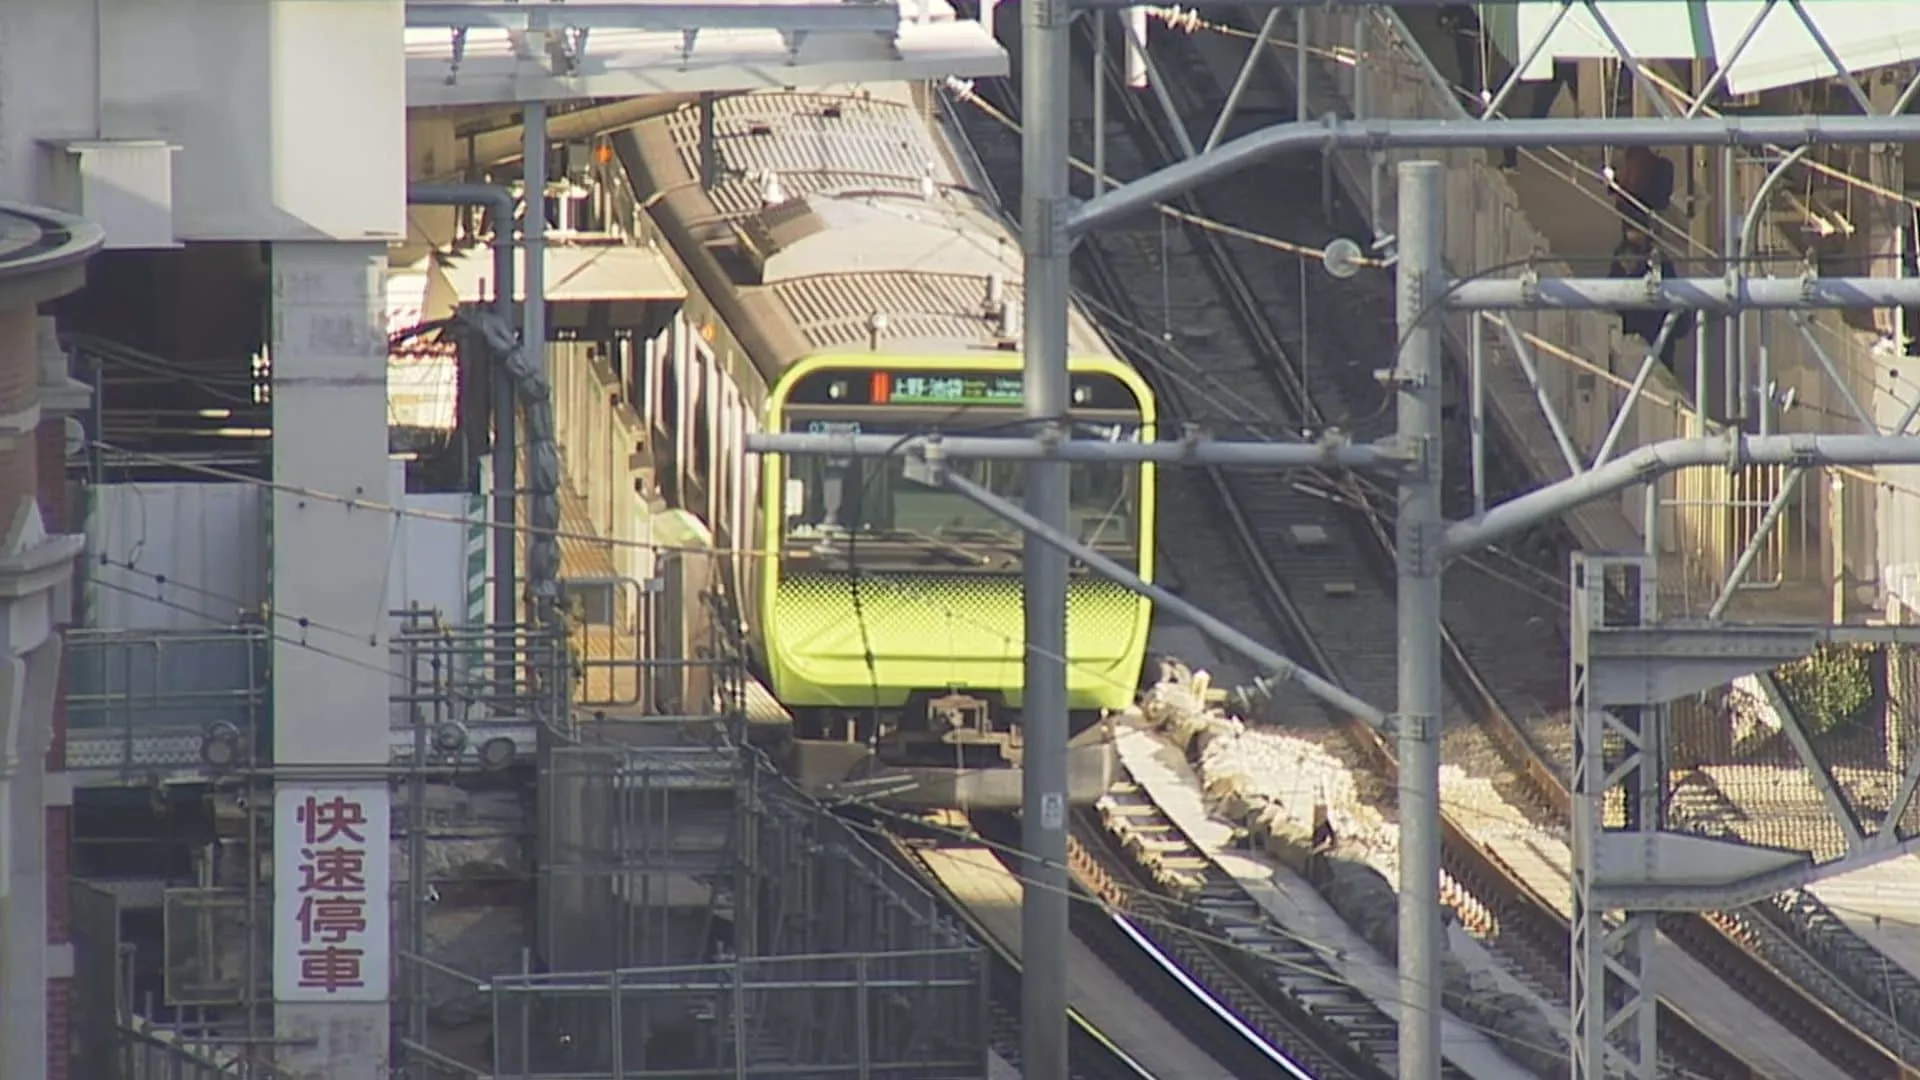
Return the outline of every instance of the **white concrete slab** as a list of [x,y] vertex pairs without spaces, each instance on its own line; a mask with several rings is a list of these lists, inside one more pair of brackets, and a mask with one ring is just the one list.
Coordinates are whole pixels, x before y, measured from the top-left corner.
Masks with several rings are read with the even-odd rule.
[[1920,857],[1907,855],[1814,885],[1810,891],[1833,911],[1848,927],[1909,972],[1920,976]]

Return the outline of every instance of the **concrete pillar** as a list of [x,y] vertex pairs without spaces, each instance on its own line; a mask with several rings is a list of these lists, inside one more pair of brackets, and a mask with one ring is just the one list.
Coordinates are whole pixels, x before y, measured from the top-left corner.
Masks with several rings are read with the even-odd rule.
[[341,502],[350,498],[383,505],[392,502],[387,445],[385,286],[387,251],[385,243],[287,243],[272,244],[270,256],[274,492],[271,524],[275,764],[311,768],[311,775],[277,783],[274,812],[274,989],[277,1036],[311,1044],[279,1051],[278,1062],[298,1075],[335,1080],[387,1080],[389,1055],[390,912],[389,787],[365,767],[388,764],[387,572],[393,534],[391,513]]

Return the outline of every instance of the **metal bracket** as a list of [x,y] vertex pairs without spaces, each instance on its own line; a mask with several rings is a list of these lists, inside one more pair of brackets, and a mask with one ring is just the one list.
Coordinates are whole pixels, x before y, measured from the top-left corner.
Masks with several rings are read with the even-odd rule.
[[1384,733],[1398,737],[1410,737],[1420,741],[1429,741],[1436,738],[1439,727],[1436,717],[1432,714],[1404,713],[1395,712],[1386,715],[1382,727]]

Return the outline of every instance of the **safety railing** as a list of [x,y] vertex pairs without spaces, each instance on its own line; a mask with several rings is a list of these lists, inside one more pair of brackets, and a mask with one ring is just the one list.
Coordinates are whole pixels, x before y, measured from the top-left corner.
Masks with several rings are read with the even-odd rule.
[[939,951],[752,958],[732,963],[581,974],[506,976],[490,983],[495,1017],[495,1075],[530,1077],[591,1076],[622,1077],[806,1075],[864,1080],[869,1077],[932,1078],[977,1074],[985,1067],[986,1019],[983,958],[978,949],[959,948]]
[[109,773],[126,780],[159,769],[199,768],[207,753],[244,754],[251,741],[263,736],[268,702],[268,635],[265,628],[245,626],[211,631],[131,631],[76,629],[67,634],[68,769],[81,773]]

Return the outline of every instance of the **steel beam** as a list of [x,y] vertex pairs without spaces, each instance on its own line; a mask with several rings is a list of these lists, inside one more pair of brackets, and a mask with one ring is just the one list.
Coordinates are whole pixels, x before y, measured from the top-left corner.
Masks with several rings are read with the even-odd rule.
[[[1628,584],[1629,599],[1622,617],[1635,626],[1653,620],[1654,560],[1650,555],[1597,560],[1576,553],[1572,566],[1570,676],[1574,737],[1570,834],[1572,903],[1570,932],[1571,1080],[1599,1080],[1616,1076],[1652,1080],[1658,1076],[1657,1000],[1652,962],[1655,927],[1651,912],[1626,911],[1616,927],[1608,925],[1598,866],[1606,843],[1620,833],[1657,840],[1664,818],[1664,714],[1658,702],[1623,707],[1606,696],[1604,681],[1596,677],[1588,646],[1607,626],[1607,569],[1620,566],[1639,573],[1642,579]],[[1620,830],[1608,828],[1609,795],[1618,790],[1628,818]],[[1609,974],[1617,980],[1618,996],[1608,992]]]
[[1069,462],[1149,462],[1220,467],[1385,469],[1397,467],[1403,458],[1391,443],[1358,445],[1333,442],[1306,444],[1198,439],[1136,443],[1112,443],[1089,439],[1082,440],[1008,437],[926,435],[904,440],[896,436],[793,433],[750,434],[746,440],[747,452],[815,456],[872,458],[904,454],[911,456],[1020,461],[1047,460]]
[[1620,439],[1644,388],[1678,324],[1677,313],[1669,312],[1649,347],[1640,367],[1628,388],[1625,399],[1618,409],[1594,457],[1593,465],[1597,467],[1610,459]]
[[[1920,626],[1680,623],[1658,621],[1652,608],[1655,561],[1649,556],[1576,556],[1572,664],[1576,745],[1575,810],[1605,806],[1607,793],[1640,770],[1659,777],[1661,771],[1640,758],[1661,748],[1648,738],[1644,718],[1673,700],[1756,674],[1800,658],[1821,644],[1920,643]],[[1901,837],[1895,830],[1920,782],[1920,754],[1912,758],[1884,823],[1871,830],[1862,827],[1849,807],[1822,783],[1824,768],[1791,718],[1782,715],[1789,741],[1794,742],[1850,844],[1847,855],[1818,865],[1807,855],[1675,831],[1650,810],[1624,830],[1607,827],[1598,817],[1575,823],[1575,888],[1591,920],[1576,918],[1576,941],[1586,932],[1606,934],[1599,917],[1606,912],[1692,911],[1727,909],[1870,866],[1919,845],[1920,837]],[[1638,580],[1638,614],[1624,620],[1606,613],[1602,574],[1621,571]],[[1606,1009],[1594,980],[1583,993],[1576,973],[1574,1010]],[[1582,755],[1600,745],[1596,740],[1619,741],[1625,752],[1585,761],[1585,766],[1605,769],[1582,776]],[[1647,805],[1641,797],[1658,786],[1644,785],[1627,792],[1632,805]],[[1617,1028],[1626,1021],[1615,1011],[1606,1027]],[[1577,1077],[1599,1077],[1600,1072],[1576,1070]],[[1626,944],[1610,933],[1608,947]],[[1591,965],[1592,952],[1576,964]]]
[[1920,464],[1920,438],[1883,435],[1786,435],[1747,437],[1736,432],[1698,439],[1672,439],[1639,447],[1624,457],[1510,500],[1473,519],[1448,526],[1442,550],[1449,558],[1480,549],[1511,533],[1565,514],[1586,503],[1684,468],[1710,465],[1733,468],[1749,465],[1782,464],[1805,468],[1822,465],[1854,466]]
[[405,4],[407,28],[496,29],[537,32],[564,29],[607,29],[658,32],[714,30],[775,30],[788,33],[896,32],[900,22],[898,7],[892,3],[863,2],[769,4],[596,2],[588,3],[409,2]]
[[[1267,13],[1248,53],[1241,65],[1229,93],[1203,146],[1203,151],[1212,151],[1217,147],[1234,116],[1244,93],[1259,65],[1260,59],[1266,51],[1274,28],[1280,15],[1280,9],[1274,8]],[[1184,126],[1175,129],[1184,131]],[[1304,93],[1301,98],[1304,104]]]
[[1739,310],[1904,307],[1920,304],[1920,278],[1822,278],[1810,275],[1794,278],[1640,278],[1464,279],[1455,283],[1443,304],[1452,310],[1692,310],[1725,313]]
[[1920,141],[1920,117],[1796,116],[1507,120],[1492,122],[1470,119],[1443,120],[1341,119],[1332,116],[1318,122],[1279,124],[1227,142],[1213,150],[1155,172],[1084,203],[1067,218],[1068,234],[1079,235],[1277,155],[1300,150],[1493,148],[1545,146],[1681,146],[1716,144],[1757,147],[1811,143],[1864,144]]
[[1542,382],[1530,348],[1511,318],[1503,315],[1498,319],[1507,336],[1512,349],[1566,465],[1571,474],[1582,472],[1583,464],[1579,452],[1575,449],[1551,396]]
[[1377,728],[1388,727],[1386,714],[1274,650],[1263,645],[1187,601],[1150,582],[1057,529],[1044,525],[1017,505],[956,474],[936,467],[936,479],[945,485],[1086,566],[1090,570],[1149,599],[1165,611],[1192,624],[1217,643],[1258,665],[1266,674],[1257,681],[1264,689],[1274,683],[1294,682],[1311,695]]
[[[1868,433],[1879,433],[1879,427],[1873,416],[1860,401],[1832,356],[1816,336],[1810,323],[1802,314],[1795,312],[1790,319],[1814,355],[1818,363],[1862,430]],[[1765,382],[1767,372],[1762,372],[1761,390],[1763,394],[1768,392]]]

